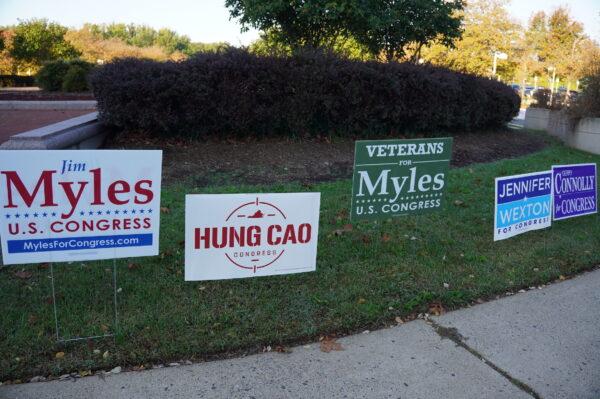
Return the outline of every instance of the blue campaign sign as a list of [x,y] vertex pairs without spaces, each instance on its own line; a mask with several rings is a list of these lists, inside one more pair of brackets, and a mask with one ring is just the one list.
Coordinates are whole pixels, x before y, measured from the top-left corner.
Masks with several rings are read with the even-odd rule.
[[552,171],[547,171],[496,178],[495,185],[494,241],[505,239],[529,231],[550,227],[552,210]]

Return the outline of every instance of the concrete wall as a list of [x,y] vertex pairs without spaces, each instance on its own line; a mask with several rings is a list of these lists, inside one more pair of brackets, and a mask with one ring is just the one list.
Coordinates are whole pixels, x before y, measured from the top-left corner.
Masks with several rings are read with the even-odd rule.
[[97,119],[97,111],[87,114],[19,134],[11,136],[9,140],[0,145],[0,150],[5,149],[17,150],[20,149],[92,149],[99,148],[103,143],[108,133],[107,128],[100,124]]
[[525,129],[540,130],[547,130],[550,114],[550,110],[546,109],[538,108],[531,108],[531,107],[526,110],[524,125]]
[[578,121],[573,121],[564,111],[530,108],[526,111],[524,127],[529,129],[542,130],[546,130],[549,134],[558,138],[571,147],[596,154],[600,154],[600,118],[584,118]]
[[575,131],[570,137],[568,144],[573,147],[581,150],[591,152],[596,154],[600,154],[600,118],[584,118],[579,122]]

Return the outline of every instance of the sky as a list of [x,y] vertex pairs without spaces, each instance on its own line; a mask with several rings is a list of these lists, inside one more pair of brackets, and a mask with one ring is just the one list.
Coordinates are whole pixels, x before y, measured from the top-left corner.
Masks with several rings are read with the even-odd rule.
[[[80,27],[85,22],[99,23],[122,22],[150,25],[155,28],[167,27],[190,37],[192,41],[207,42],[225,41],[235,45],[247,45],[258,37],[258,32],[254,30],[244,33],[240,33],[240,25],[234,20],[230,20],[228,12],[223,0],[60,0],[0,0],[0,26],[16,24],[18,19],[45,18],[70,27]],[[532,13],[539,10],[549,12],[562,5],[567,5],[575,19],[583,23],[587,34],[600,43],[600,0],[512,0],[508,8],[512,16],[525,25]]]

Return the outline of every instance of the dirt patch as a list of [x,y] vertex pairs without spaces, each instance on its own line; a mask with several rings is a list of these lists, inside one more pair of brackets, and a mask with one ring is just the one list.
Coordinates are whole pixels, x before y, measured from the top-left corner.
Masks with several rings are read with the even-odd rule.
[[[217,141],[219,140],[195,141],[176,139],[159,139],[140,134],[121,134],[112,139],[108,144],[108,148],[144,149],[157,148],[163,149],[163,175],[164,185],[184,181],[197,187],[231,184],[269,184],[293,181],[311,183],[351,177],[354,155],[354,138],[310,139],[286,139],[278,138]],[[515,130],[506,130],[477,134],[464,134],[454,138],[452,166],[458,167],[476,163],[488,162],[525,155],[543,149],[546,145],[542,136]]]
[[0,101],[62,101],[85,100],[93,100],[95,99],[92,92],[74,93],[51,92],[30,90],[24,91],[12,90],[2,90],[0,93]]

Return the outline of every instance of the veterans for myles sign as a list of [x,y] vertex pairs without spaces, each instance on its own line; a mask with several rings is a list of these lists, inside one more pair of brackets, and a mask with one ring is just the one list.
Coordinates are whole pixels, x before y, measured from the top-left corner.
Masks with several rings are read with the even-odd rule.
[[158,255],[162,151],[67,150],[61,151],[0,151],[0,230],[3,264],[87,260]]
[[597,172],[596,163],[590,164],[562,165],[552,167],[552,172],[554,184],[554,219],[559,220],[596,213],[598,212],[597,193]]
[[433,139],[357,141],[355,145],[355,157],[351,211],[351,220],[378,219],[437,210],[442,206],[446,181],[452,150],[452,138],[431,138]]
[[185,281],[226,279],[294,273],[314,271],[316,267],[320,197],[320,193],[288,193],[284,194],[206,194],[186,195],[185,214]]
[[495,203],[494,226],[494,241],[505,239],[529,231],[545,228],[551,226],[552,180],[552,175],[551,171],[548,171],[495,178]]

